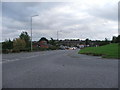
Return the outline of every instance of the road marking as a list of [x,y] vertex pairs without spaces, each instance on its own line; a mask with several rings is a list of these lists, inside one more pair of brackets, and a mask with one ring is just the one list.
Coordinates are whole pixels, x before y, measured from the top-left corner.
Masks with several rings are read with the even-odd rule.
[[14,59],[2,59],[2,62],[0,63],[6,63],[16,61],[27,59],[28,60],[31,58],[37,57],[41,55],[43,56],[48,55],[50,55],[44,52],[41,53],[36,54],[38,55],[34,55],[26,57],[22,57]]
[[14,59],[2,59],[2,62],[0,63],[4,63],[16,61],[27,59],[29,60],[31,58],[38,57],[40,55],[35,55],[27,57],[22,57]]
[[12,59],[14,60],[7,59],[3,59],[2,63],[4,63],[16,61],[21,60],[19,59]]
[[27,58],[27,59],[39,56],[40,55],[36,55],[32,56],[26,57],[21,57],[22,59]]

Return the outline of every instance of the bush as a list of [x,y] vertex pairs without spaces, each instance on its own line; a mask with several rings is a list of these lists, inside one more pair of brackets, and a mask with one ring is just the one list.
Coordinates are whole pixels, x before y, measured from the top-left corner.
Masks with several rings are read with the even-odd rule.
[[47,48],[37,47],[33,47],[33,51],[42,51],[49,50]]
[[48,48],[50,49],[48,50],[56,50],[60,48],[56,46],[52,46]]
[[13,42],[13,50],[18,52],[25,49],[26,44],[25,40],[18,38],[16,38]]

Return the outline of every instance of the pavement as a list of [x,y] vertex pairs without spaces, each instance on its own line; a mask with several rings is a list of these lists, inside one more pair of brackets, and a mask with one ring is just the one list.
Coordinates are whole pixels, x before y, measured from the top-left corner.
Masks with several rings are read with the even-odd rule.
[[96,56],[90,56],[86,55],[78,54],[78,50],[56,50],[52,51],[32,52],[26,52],[7,54],[3,54],[2,57],[2,72],[3,78],[2,85],[3,83],[3,88],[118,88],[118,60],[116,59],[107,59]]

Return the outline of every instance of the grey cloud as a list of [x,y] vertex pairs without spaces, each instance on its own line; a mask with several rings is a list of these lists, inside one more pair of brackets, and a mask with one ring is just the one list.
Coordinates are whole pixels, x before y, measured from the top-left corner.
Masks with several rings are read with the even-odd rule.
[[28,19],[32,14],[33,13],[37,13],[31,9],[31,10],[28,8],[33,7],[38,4],[36,3],[26,3],[28,2],[24,3],[26,2],[21,3],[19,2],[20,3],[16,2],[3,2],[2,9],[3,13],[2,11],[3,16],[14,19],[14,20],[25,21],[23,22],[28,21]]
[[[73,4],[61,3],[27,3],[23,2],[25,3],[17,3],[19,4],[13,3],[5,3],[3,6],[3,17],[7,18],[5,19],[3,19],[3,25],[5,28],[3,32],[4,35],[12,38],[17,36],[20,31],[18,30],[23,30],[24,28],[30,33],[30,16],[37,13],[39,16],[33,18],[33,38],[34,40],[38,40],[40,37],[44,36],[48,38],[52,37],[55,38],[56,38],[56,31],[58,30],[62,30],[61,34],[60,32],[60,37],[61,39],[70,38],[79,38],[86,39],[84,38],[99,39],[103,39],[107,36],[106,35],[111,38],[114,32],[115,35],[117,28],[113,28],[116,27],[117,27],[116,20],[116,11],[113,9],[117,9],[115,7],[111,7],[111,5],[100,7],[93,7],[85,9],[78,9],[80,8],[79,6],[75,7],[71,5]],[[8,34],[5,33],[8,32]],[[15,33],[16,35],[16,36],[14,35]],[[12,34],[10,33],[13,32]]]
[[99,17],[105,19],[116,21],[118,20],[118,4],[117,3],[113,4],[115,3],[107,3],[101,7],[100,6],[88,9],[88,13],[94,16]]
[[30,16],[35,15],[33,14],[37,14],[38,11],[41,12],[45,10],[60,4],[63,4],[61,3],[51,3],[51,4],[47,2],[3,2],[2,6],[3,16],[5,16],[9,18],[15,19],[20,21],[24,21],[24,22],[29,20]]

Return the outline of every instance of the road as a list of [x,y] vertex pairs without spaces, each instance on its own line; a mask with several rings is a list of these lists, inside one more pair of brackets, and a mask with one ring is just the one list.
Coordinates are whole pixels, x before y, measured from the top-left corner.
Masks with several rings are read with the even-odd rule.
[[78,50],[58,50],[54,51],[49,51],[37,52],[33,52],[9,54],[3,54],[3,66],[2,71],[3,69],[3,88],[117,88],[118,86],[118,60],[116,59],[104,59],[100,57],[96,56],[92,56],[77,54]]

